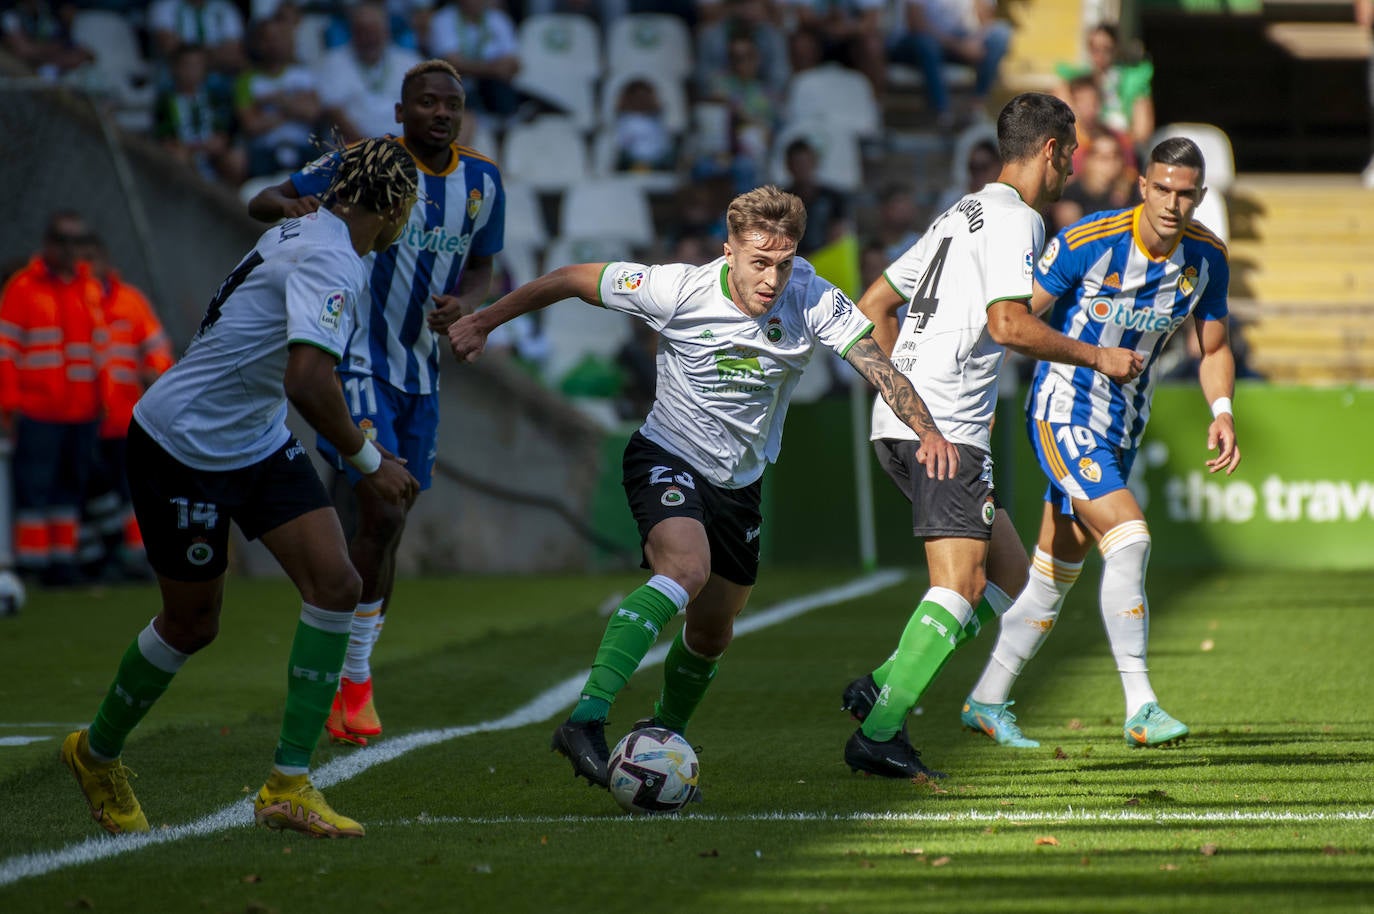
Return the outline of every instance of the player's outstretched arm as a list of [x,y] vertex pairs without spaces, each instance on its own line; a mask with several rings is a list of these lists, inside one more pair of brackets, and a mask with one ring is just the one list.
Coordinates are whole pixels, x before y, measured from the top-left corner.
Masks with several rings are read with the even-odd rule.
[[561,267],[512,291],[488,307],[457,320],[448,329],[451,350],[458,361],[474,361],[483,351],[488,336],[496,328],[518,316],[538,310],[565,299],[580,298],[590,304],[600,305],[599,286],[605,263],[585,263]]
[[958,468],[958,451],[939,431],[928,408],[907,377],[894,366],[870,334],[853,344],[845,355],[846,360],[879,391],[894,413],[916,433],[920,440],[916,459],[926,467],[929,478],[954,478]]
[[418,494],[419,483],[402,463],[370,443],[350,417],[335,370],[337,363],[332,354],[307,343],[291,344],[284,380],[285,394],[304,419],[343,455],[354,455],[348,459],[366,475],[363,484],[371,485],[385,500],[408,506]]
[[248,213],[254,218],[263,222],[272,223],[284,218],[294,218],[316,211],[320,205],[320,200],[313,195],[301,197],[289,177],[281,183],[265,188],[253,197],[248,204]]
[[988,330],[993,339],[1000,344],[1032,358],[1092,368],[1119,383],[1125,383],[1139,376],[1144,367],[1143,356],[1132,350],[1116,347],[1103,347],[1070,338],[1053,329],[1035,315],[1044,309],[1039,299],[1049,295],[1036,283],[1033,299],[1008,299],[995,302],[988,307]]
[[855,305],[874,325],[872,336],[884,354],[890,357],[894,349],[900,328],[897,312],[906,301],[888,281],[884,276],[880,276],[865,291]]
[[1231,399],[1234,393],[1235,367],[1234,355],[1230,346],[1228,320],[1194,321],[1200,349],[1199,378],[1203,393],[1213,411],[1214,419],[1208,428],[1207,451],[1217,450],[1217,455],[1206,462],[1209,471],[1214,473],[1224,468],[1228,476],[1235,471],[1242,457],[1237,443]]

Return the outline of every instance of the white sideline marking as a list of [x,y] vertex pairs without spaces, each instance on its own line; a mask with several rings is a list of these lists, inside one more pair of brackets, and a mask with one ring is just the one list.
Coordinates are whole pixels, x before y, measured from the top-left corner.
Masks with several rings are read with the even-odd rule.
[[[978,823],[1002,821],[1011,823],[1144,822],[1154,823],[1167,822],[1190,823],[1355,821],[1374,820],[1374,810],[1306,813],[1285,811],[1253,812],[1219,810],[1211,812],[1095,812],[1069,808],[1063,812],[968,811],[954,813],[918,812],[848,813],[803,812],[787,811],[719,815],[692,813],[666,818],[673,822],[858,822]],[[623,815],[613,812],[603,816],[534,816],[462,817],[425,815],[378,824],[392,826],[443,824],[478,825],[542,825],[663,822],[665,817]]]
[[0,747],[14,746],[16,747],[44,741],[55,738],[47,736],[8,736],[4,737],[0,737]]
[[[247,797],[198,820],[145,833],[119,836],[101,835],[59,849],[15,856],[0,861],[0,888],[29,877],[44,875],[66,867],[94,862],[151,846],[205,835],[252,824],[252,797]],[[551,687],[520,708],[499,719],[469,725],[413,733],[349,753],[312,772],[312,781],[321,789],[354,777],[369,769],[420,748],[477,733],[512,729],[547,720],[576,701],[587,675],[586,670]],[[868,595],[895,585],[906,577],[905,571],[887,570],[870,574],[835,588],[788,600],[741,619],[734,627],[736,637],[765,628],[825,606]],[[661,664],[669,646],[664,644],[650,650],[639,668]]]

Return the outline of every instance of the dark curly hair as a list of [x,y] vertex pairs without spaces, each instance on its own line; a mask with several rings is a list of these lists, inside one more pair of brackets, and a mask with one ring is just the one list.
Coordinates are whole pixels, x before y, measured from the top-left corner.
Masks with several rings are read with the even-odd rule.
[[418,172],[413,157],[400,143],[390,138],[380,137],[365,140],[341,150],[339,165],[328,191],[328,199],[362,207],[377,213],[385,213],[417,192]]

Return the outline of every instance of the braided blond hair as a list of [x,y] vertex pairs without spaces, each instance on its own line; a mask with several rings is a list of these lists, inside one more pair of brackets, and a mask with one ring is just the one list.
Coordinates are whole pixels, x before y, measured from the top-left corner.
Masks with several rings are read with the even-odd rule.
[[418,172],[413,157],[399,142],[391,138],[379,137],[364,140],[342,150],[338,168],[327,193],[329,199],[364,208],[379,213],[385,213],[415,194],[418,186]]

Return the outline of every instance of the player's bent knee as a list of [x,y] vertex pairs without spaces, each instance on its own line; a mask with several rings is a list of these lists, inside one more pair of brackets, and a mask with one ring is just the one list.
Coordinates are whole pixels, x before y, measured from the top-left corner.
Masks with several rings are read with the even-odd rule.
[[362,579],[352,565],[346,563],[327,572],[322,572],[300,586],[303,601],[326,610],[345,612],[352,612],[357,605],[362,593]]

